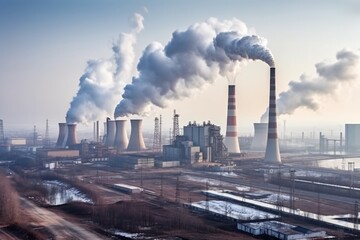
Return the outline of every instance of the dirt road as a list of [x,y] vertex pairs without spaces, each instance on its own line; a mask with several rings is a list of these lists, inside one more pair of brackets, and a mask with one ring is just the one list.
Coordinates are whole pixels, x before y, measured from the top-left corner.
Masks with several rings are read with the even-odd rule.
[[83,227],[78,223],[71,222],[65,219],[53,212],[44,208],[39,207],[30,201],[24,198],[21,198],[21,204],[23,208],[24,213],[28,214],[34,220],[34,224],[41,225],[45,227],[54,235],[56,240],[71,239],[98,240],[107,239],[103,236],[100,236],[88,230]]

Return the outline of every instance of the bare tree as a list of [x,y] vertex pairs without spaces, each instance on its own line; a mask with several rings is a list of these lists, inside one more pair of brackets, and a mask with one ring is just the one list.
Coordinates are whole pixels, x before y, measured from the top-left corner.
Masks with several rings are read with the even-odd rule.
[[19,199],[17,192],[13,189],[9,181],[5,176],[0,173],[0,222],[5,223],[12,223],[16,221],[19,209],[19,203],[18,199]]

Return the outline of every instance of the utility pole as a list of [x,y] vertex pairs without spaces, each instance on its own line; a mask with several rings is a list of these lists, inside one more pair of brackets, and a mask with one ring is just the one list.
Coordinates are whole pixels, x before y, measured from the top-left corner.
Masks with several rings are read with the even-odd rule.
[[293,213],[295,209],[295,200],[294,193],[295,185],[294,187],[295,181],[295,170],[293,169],[291,170],[290,171],[290,177],[291,183],[290,200],[290,208]]
[[160,188],[160,197],[163,198],[163,175],[161,172],[160,181],[161,179]]
[[359,208],[358,201],[355,201],[354,210],[354,229],[356,229],[358,224],[358,222]]
[[3,125],[3,121],[4,120],[0,119],[0,144],[4,144],[5,142],[4,130]]
[[278,176],[276,177],[279,179],[277,179],[279,187],[278,192],[276,206],[277,204],[277,208],[280,216],[282,215],[282,210],[281,195],[280,197],[281,193],[281,164],[279,164]]
[[179,181],[179,176],[177,176],[176,183],[175,199],[175,202],[178,203],[179,203],[180,196]]
[[317,199],[317,216],[318,220],[320,220],[320,216],[321,212],[320,209],[321,211],[320,206],[321,208],[320,203],[320,193],[318,190]]
[[208,213],[209,209],[209,193],[208,195],[209,185],[207,180],[206,183],[206,203],[205,201],[206,206],[206,210]]

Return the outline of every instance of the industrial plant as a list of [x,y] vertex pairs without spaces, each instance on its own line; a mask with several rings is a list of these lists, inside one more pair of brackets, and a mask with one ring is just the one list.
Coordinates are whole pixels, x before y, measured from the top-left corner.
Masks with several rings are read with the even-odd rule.
[[[154,122],[153,135],[147,133],[145,138],[141,118],[111,120],[110,118],[93,122],[92,139],[79,139],[76,123],[58,123],[58,135],[56,140],[49,137],[48,121],[47,120],[45,138],[40,145],[35,127],[31,138],[5,137],[4,122],[0,120],[0,137],[2,154],[14,152],[18,154],[26,154],[39,164],[32,166],[33,172],[36,167],[41,174],[45,172],[58,181],[65,181],[74,170],[81,171],[82,191],[99,186],[95,193],[106,197],[111,191],[111,196],[105,198],[124,201],[135,198],[147,204],[160,204],[164,211],[170,211],[171,207],[161,203],[168,202],[182,208],[187,218],[198,218],[217,228],[219,223],[228,225],[241,238],[248,239],[269,236],[275,239],[317,239],[360,236],[360,229],[358,225],[358,204],[356,199],[360,196],[360,175],[358,175],[360,137],[359,124],[344,124],[345,136],[341,131],[338,138],[328,138],[323,132],[306,137],[303,131],[300,138],[279,138],[277,124],[275,68],[270,67],[270,82],[268,123],[253,123],[254,131],[252,136],[239,136],[237,124],[235,85],[228,85],[227,122],[225,136],[220,126],[208,121],[202,123],[190,122],[181,128],[179,124],[181,115],[175,111],[171,120],[155,117]],[[19,168],[16,161],[5,161],[9,172],[30,171],[26,167]],[[162,126],[164,121],[168,121],[172,127],[169,136],[165,136]]]
[[[299,80],[289,82],[287,90],[278,93],[278,71],[285,67],[280,62],[276,64],[265,38],[255,34],[253,29],[237,19],[221,20],[214,18],[190,25],[186,30],[175,30],[167,43],[154,42],[145,47],[136,65],[134,44],[144,27],[142,14],[134,13],[130,31],[120,34],[111,47],[111,56],[87,61],[84,72],[79,78],[78,90],[69,102],[67,111],[56,121],[47,119],[40,125],[33,125],[25,131],[12,131],[5,119],[0,119],[0,239],[12,240],[25,239],[162,239],[166,240],[271,239],[360,239],[359,211],[360,183],[360,123],[344,122],[335,131],[319,126],[293,130],[281,116],[290,115],[298,108],[315,111],[319,108],[319,98],[335,92],[342,82],[348,83],[357,77],[353,72],[360,60],[360,53],[346,49],[339,50],[333,63],[323,62],[315,64],[316,77],[301,76]],[[250,113],[254,108],[241,109],[244,104],[238,92],[241,80],[238,69],[253,61],[266,65],[264,72],[265,103],[258,120],[253,120]],[[216,105],[208,99],[203,109],[191,104],[182,108],[174,103],[191,97],[216,81],[226,88],[205,96],[216,100]],[[245,124],[253,132],[245,134],[242,129]],[[249,124],[244,121],[245,117],[251,118]]]

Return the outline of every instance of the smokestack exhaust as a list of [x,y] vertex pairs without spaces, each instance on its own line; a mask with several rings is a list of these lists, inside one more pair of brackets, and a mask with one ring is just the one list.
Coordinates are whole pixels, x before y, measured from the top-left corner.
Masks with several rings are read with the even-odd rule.
[[250,147],[251,151],[255,151],[264,152],[266,148],[267,142],[268,128],[268,124],[266,123],[254,123],[254,137]]
[[67,127],[66,123],[58,123],[59,127],[59,133],[56,145],[57,148],[63,148],[66,140],[67,131]]
[[76,128],[76,124],[67,124],[68,134],[66,144],[66,146],[70,146],[78,144],[77,143]]
[[228,101],[227,122],[227,127],[225,140],[225,144],[228,149],[229,154],[230,153],[240,153],[240,148],[238,139],[237,128],[236,107],[235,85],[229,85],[228,88]]
[[268,131],[268,136],[266,148],[265,157],[264,159],[266,162],[281,163],[281,158],[279,149],[279,145],[277,131],[277,120],[276,97],[276,84],[275,71],[275,67],[271,67],[270,70],[270,89],[269,100]]
[[132,119],[131,122],[131,131],[129,143],[127,149],[129,151],[138,151],[146,149],[142,133],[142,120],[140,119]]
[[115,121],[116,125],[116,132],[115,137],[114,146],[117,150],[122,151],[126,150],[128,146],[129,142],[128,137],[126,132],[125,123],[126,125],[126,120],[117,120]]

